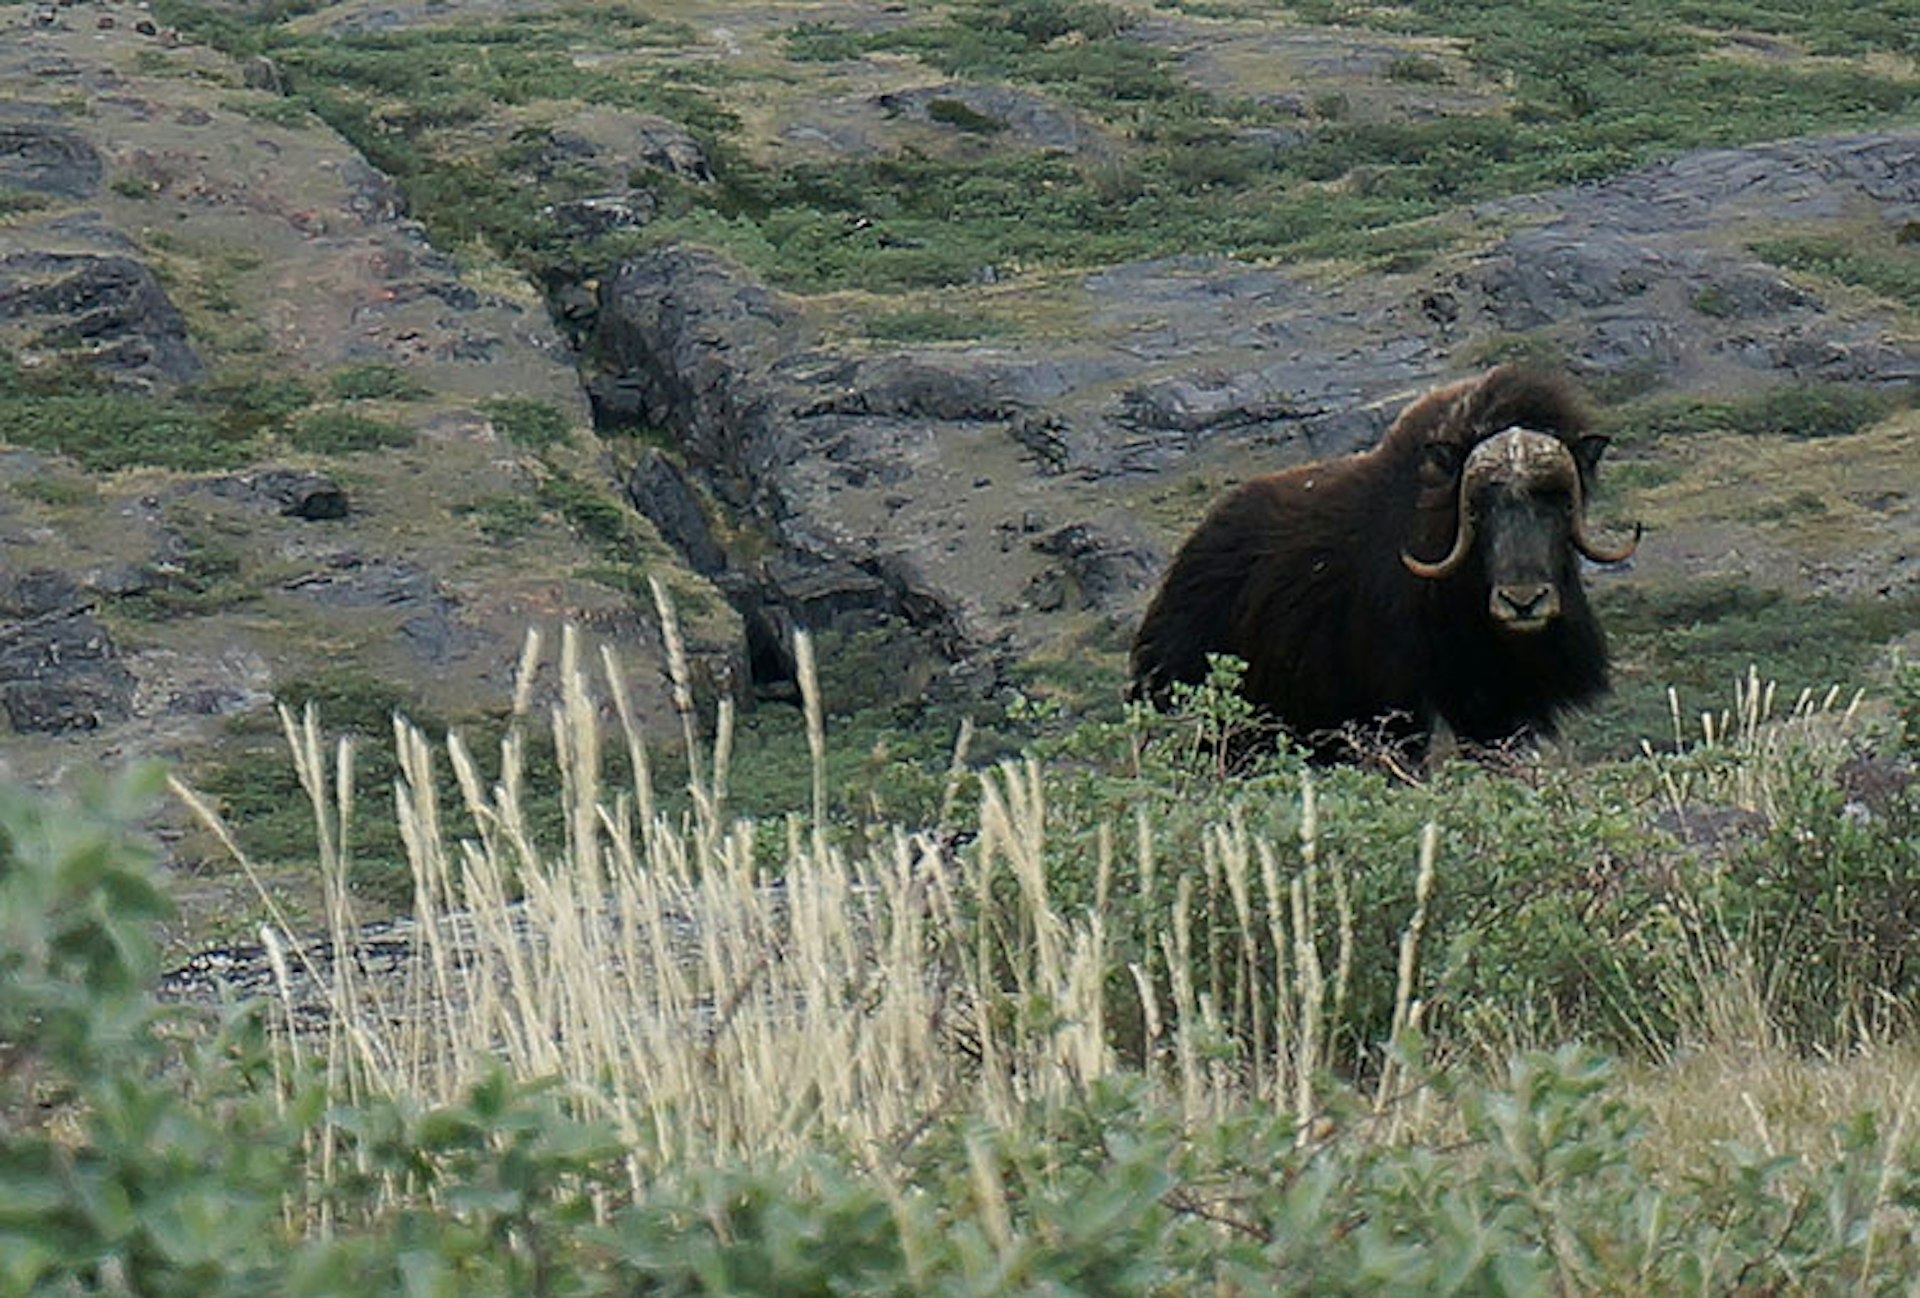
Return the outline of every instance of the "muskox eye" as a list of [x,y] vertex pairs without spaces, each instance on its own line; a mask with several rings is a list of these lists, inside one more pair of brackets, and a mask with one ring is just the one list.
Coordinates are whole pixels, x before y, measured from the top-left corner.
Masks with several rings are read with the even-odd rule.
[[1449,442],[1430,442],[1424,448],[1424,458],[1426,466],[1441,476],[1450,478],[1458,473],[1463,459],[1461,448],[1456,444]]

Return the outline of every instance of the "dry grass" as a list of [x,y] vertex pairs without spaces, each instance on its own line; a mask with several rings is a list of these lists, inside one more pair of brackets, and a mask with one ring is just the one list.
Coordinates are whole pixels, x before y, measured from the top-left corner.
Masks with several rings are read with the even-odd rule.
[[[1735,681],[1732,708],[1702,710],[1694,720],[1687,716],[1677,691],[1669,688],[1668,697],[1676,752],[1692,751],[1698,761],[1656,766],[1672,813],[1684,825],[1689,807],[1732,808],[1762,816],[1769,824],[1776,823],[1789,755],[1819,762],[1822,776],[1832,778],[1850,750],[1846,740],[1857,731],[1865,691],[1845,695],[1837,684],[1822,692],[1806,687],[1783,709],[1776,682],[1762,680],[1757,667],[1750,665],[1746,677]],[[1642,740],[1643,751],[1652,758],[1652,745]],[[1697,720],[1697,741],[1691,731]]]
[[[1202,861],[1180,864],[1174,903],[1123,972],[1112,928],[1127,911],[1110,893],[1122,859],[1147,890],[1165,869],[1144,816],[1124,844],[1103,833],[1092,906],[1063,908],[1048,878],[1047,775],[1032,758],[981,775],[972,845],[956,852],[945,829],[892,829],[850,842],[826,823],[825,719],[805,638],[797,645],[815,777],[811,809],[770,830],[727,812],[731,711],[705,739],[694,715],[670,603],[659,589],[689,793],[684,813],[667,812],[619,662],[605,650],[592,662],[569,630],[552,656],[530,637],[494,782],[455,733],[439,748],[398,717],[399,809],[415,887],[410,956],[401,979],[357,976],[353,958],[331,958],[305,976],[324,990],[324,1033],[287,1032],[294,1050],[318,1052],[339,1094],[451,1103],[499,1065],[523,1079],[555,1078],[581,1114],[611,1120],[623,1136],[636,1185],[658,1168],[842,1147],[885,1169],[933,1124],[961,1114],[1004,1129],[1085,1099],[1095,1082],[1142,1067],[1156,1096],[1195,1130],[1254,1105],[1296,1115],[1304,1139],[1316,1133],[1356,957],[1348,878],[1321,855],[1313,784],[1304,784],[1298,843],[1268,842],[1234,819],[1207,832]],[[1904,1129],[1915,1104],[1911,1047],[1882,1046],[1845,1060],[1808,1061],[1783,1048],[1768,1021],[1764,990],[1732,942],[1702,955],[1688,987],[1652,991],[1697,1008],[1685,1052],[1631,1080],[1675,1169],[1703,1146],[1730,1139],[1816,1156],[1831,1148],[1830,1124],[1868,1105]],[[1662,765],[1673,807],[1736,805],[1769,812],[1768,771],[1787,749],[1838,753],[1855,709],[1807,696],[1776,721],[1772,691],[1750,677],[1731,712],[1704,720],[1707,751],[1747,760]],[[1398,946],[1397,993],[1383,1071],[1371,1081],[1376,1140],[1442,1140],[1459,1118],[1403,1060],[1422,1036],[1421,945],[1430,899],[1441,886],[1439,830],[1429,824],[1406,863],[1418,881]],[[282,719],[316,818],[333,956],[361,949],[346,878],[352,850],[352,746],[327,747],[312,713]],[[533,829],[523,756],[532,727],[545,721],[559,758],[565,843],[547,849]],[[1197,961],[1194,925],[1223,897],[1233,931]],[[451,770],[472,834],[456,839],[435,793],[440,768]],[[601,763],[606,743],[625,745],[633,780],[611,785]],[[282,971],[287,1025],[302,1017],[295,970]],[[535,716],[535,678],[554,675],[551,713]],[[1425,1042],[1428,1068],[1474,1047]],[[1136,997],[1114,1000],[1114,974],[1129,975]],[[1139,1059],[1117,1058],[1116,1039],[1140,1042]],[[306,958],[282,936],[283,961]]]
[[[726,814],[730,713],[707,744],[695,724],[670,607],[661,593],[691,801],[682,815],[665,813],[617,660],[604,651],[593,671],[571,631],[558,646],[552,726],[566,813],[564,849],[543,851],[531,826],[523,760],[542,645],[530,638],[496,781],[488,782],[457,733],[440,749],[398,717],[398,807],[414,882],[411,957],[401,980],[360,977],[351,957],[280,972],[287,1025],[303,1017],[296,982],[324,988],[324,1035],[287,1033],[296,1050],[319,1051],[339,1092],[450,1103],[499,1063],[521,1078],[558,1078],[583,1114],[612,1119],[630,1146],[633,1176],[672,1162],[795,1153],[823,1142],[866,1151],[882,1163],[937,1119],[960,1112],[1009,1127],[1034,1108],[1075,1102],[1120,1068],[1109,1030],[1111,840],[1091,910],[1065,912],[1049,892],[1044,772],[1036,761],[1008,762],[981,777],[975,844],[957,855],[937,832],[899,829],[845,847],[825,822],[825,727],[807,640],[798,643],[816,777],[811,816],[790,816],[781,835]],[[1226,889],[1238,920],[1238,967],[1223,999],[1191,978],[1196,881],[1187,879],[1149,947],[1162,958],[1132,966],[1150,1075],[1190,1124],[1206,1122],[1257,1100],[1312,1120],[1352,967],[1351,920],[1344,877],[1317,863],[1311,787],[1300,844],[1282,847],[1225,824],[1209,836],[1202,887]],[[361,936],[345,882],[351,857],[353,748],[344,741],[328,751],[315,716],[283,715],[288,741],[315,812],[333,955],[360,950]],[[1421,906],[1402,941],[1396,1035],[1418,1027],[1418,945],[1437,841],[1431,830],[1420,847]],[[439,764],[450,767],[475,834],[455,841],[434,791]],[[630,787],[606,784],[600,756],[607,741],[625,743],[635,777]],[[1154,837],[1143,823],[1133,844],[1142,875],[1152,878]],[[1235,1036],[1251,1041],[1250,1068],[1228,1063],[1217,1044]],[[1315,943],[1322,908],[1340,916],[1331,950]],[[180,790],[250,871],[252,867],[198,799]],[[306,958],[290,939],[274,937],[284,961]],[[262,881],[268,912],[286,927]]]
[[1908,409],[1847,437],[1804,440],[1725,433],[1692,436],[1679,445],[1662,445],[1660,454],[1680,458],[1685,469],[1672,481],[1637,492],[1631,508],[1652,530],[1726,523],[1752,529],[1755,543],[1813,561],[1887,542],[1890,514],[1897,519],[1920,445],[1920,413]]
[[[1625,1095],[1647,1113],[1651,1149],[1661,1164],[1678,1171],[1703,1165],[1711,1149],[1733,1143],[1774,1157],[1799,1156],[1815,1167],[1840,1156],[1844,1126],[1863,1113],[1874,1113],[1887,1132],[1914,1135],[1920,1116],[1920,1045],[1910,1041],[1865,1043],[1843,1056],[1811,1056],[1786,1048],[1767,1023],[1763,999],[1752,985],[1732,975],[1723,990],[1708,1001],[1719,1005],[1717,1032],[1663,1064],[1629,1070]],[[1890,1139],[1889,1148],[1901,1148],[1902,1140]]]

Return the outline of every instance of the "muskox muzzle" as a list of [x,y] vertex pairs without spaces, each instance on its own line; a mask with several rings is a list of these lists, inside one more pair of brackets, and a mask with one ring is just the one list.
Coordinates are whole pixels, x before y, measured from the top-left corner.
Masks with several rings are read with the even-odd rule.
[[1490,616],[1505,629],[1521,632],[1540,630],[1561,614],[1561,582],[1573,579],[1568,547],[1598,564],[1619,563],[1635,553],[1641,533],[1637,525],[1632,539],[1615,550],[1599,546],[1587,535],[1582,481],[1572,453],[1559,438],[1515,426],[1482,441],[1469,455],[1461,469],[1455,534],[1449,554],[1432,563],[1403,552],[1403,564],[1417,577],[1444,581],[1462,570],[1479,545],[1483,550]]

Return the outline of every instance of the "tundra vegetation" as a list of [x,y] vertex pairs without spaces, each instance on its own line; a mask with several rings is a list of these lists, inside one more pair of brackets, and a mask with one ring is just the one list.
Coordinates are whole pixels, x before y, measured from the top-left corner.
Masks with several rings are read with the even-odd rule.
[[[685,240],[719,247],[783,288],[869,291],[971,283],[986,268],[1082,267],[1177,253],[1353,257],[1374,265],[1406,264],[1453,237],[1430,222],[1463,203],[1608,176],[1682,150],[1871,125],[1912,111],[1914,41],[1902,0],[1866,0],[1842,14],[1732,1],[1688,7],[1633,0],[1599,9],[1584,0],[1386,7],[1314,2],[1289,6],[1299,20],[1430,40],[1450,50],[1448,59],[1405,56],[1387,66],[1386,80],[1497,91],[1512,101],[1505,111],[1449,111],[1403,120],[1376,120],[1333,93],[1302,107],[1288,94],[1205,90],[1177,72],[1173,54],[1135,36],[1154,11],[1091,0],[929,4],[882,25],[800,20],[784,33],[784,58],[691,63],[677,54],[694,33],[682,19],[649,6],[549,7],[438,26],[334,28],[296,21],[318,6],[304,2],[243,10],[205,0],[156,0],[155,13],[240,54],[267,53],[287,67],[295,97],[395,178],[442,247],[483,243],[542,274],[605,265],[632,245]],[[907,56],[952,77],[1039,88],[1083,113],[1126,146],[1071,155],[994,146],[998,122],[952,98],[928,108],[980,147],[817,160],[760,134],[750,120],[755,85],[799,81],[793,65]],[[687,127],[710,160],[713,184],[655,171],[633,179],[657,190],[663,210],[647,227],[583,241],[557,228],[551,205],[601,192],[607,180],[584,168],[537,167],[538,131],[474,131],[535,107],[572,101],[656,112]],[[1850,250],[1799,250],[1829,271],[1910,285]],[[1236,5],[1169,3],[1164,9],[1231,21]]]
[[[1022,668],[1022,695],[978,712],[823,711],[857,696],[871,646],[823,644],[803,709],[763,709],[750,725],[691,713],[681,737],[637,733],[619,703],[620,670],[572,648],[530,656],[521,696],[458,726],[351,665],[282,686],[286,718],[240,720],[200,796],[150,770],[48,799],[0,788],[0,1293],[1211,1292],[1439,1293],[1907,1292],[1920,1264],[1914,1035],[1920,673],[1879,656],[1920,614],[1911,598],[1802,600],[1726,579],[1598,596],[1621,688],[1547,754],[1437,764],[1415,782],[1386,762],[1313,770],[1288,747],[1227,779],[1217,757],[1248,724],[1229,661],[1164,717],[1119,704],[1118,642]],[[394,179],[440,246],[547,278],[592,274],[629,249],[668,239],[713,243],[785,289],[871,295],[870,337],[929,342],[1016,333],[1031,323],[964,291],[987,267],[1036,272],[1193,250],[1410,267],[1466,238],[1443,218],[1464,202],[1604,176],[1681,150],[1909,119],[1916,37],[1904,0],[1807,7],[1734,0],[1291,6],[1301,19],[1433,41],[1386,73],[1403,87],[1497,87],[1504,110],[1382,122],[1340,92],[1297,106],[1197,88],[1136,32],[1154,10],[1065,0],[909,6],[883,28],[794,19],[780,61],[722,67],[674,57],[694,33],[669,5],[555,3],[437,27],[322,29],[313,4],[154,0],[158,20],[287,70],[291,94],[253,112],[338,127]],[[237,338],[230,368],[171,398],[133,400],[80,374],[0,364],[0,412],[10,444],[63,450],[85,471],[237,469],[287,447],[350,460],[389,442],[404,375],[356,366],[313,386],[261,373]],[[1606,397],[1616,462],[1601,524],[1706,507],[1817,524],[1832,502],[1793,483],[1801,449],[1898,455],[1914,421],[1884,399],[1828,387],[1686,402],[1624,385]],[[742,106],[801,62],[868,58],[1047,90],[1127,144],[1114,155],[1050,156],[997,147],[996,118],[955,98],[927,111],[974,150],[826,160],[767,149]],[[276,942],[266,1002],[189,1010],[154,998],[172,907],[137,823],[158,800],[194,798],[259,878]],[[604,178],[542,167],[513,114],[576,101],[641,108],[685,125],[712,164],[712,183],[650,173],[658,219],[582,242],[553,226],[553,204],[598,193]],[[571,527],[641,599],[658,541],[556,453],[553,411],[509,401],[489,411],[503,439],[543,463],[537,498],[487,497],[463,521],[492,544]],[[1782,235],[1753,251],[1789,271],[1913,308],[1912,245]],[[121,624],[252,598],[258,585],[216,527],[187,527],[177,581],[121,600]],[[396,902],[412,910],[409,965],[383,980],[327,956]],[[305,908],[273,887],[289,861],[324,880]],[[49,473],[30,489],[83,509],[87,481]],[[1161,6],[1231,22],[1236,0]]]
[[[922,1292],[1903,1292],[1920,1258],[1912,1045],[1916,786],[1896,777],[1920,746],[1920,675],[1908,667],[1878,710],[1832,694],[1786,702],[1755,676],[1696,729],[1676,702],[1673,750],[1578,768],[1536,758],[1439,764],[1415,784],[1385,768],[1315,769],[1290,748],[1227,780],[1218,754],[1251,717],[1228,662],[1171,717],[1140,708],[1111,723],[1046,727],[1024,756],[974,765],[962,731],[950,769],[915,820],[837,814],[811,646],[800,644],[812,789],[777,822],[734,813],[727,731],[687,725],[674,769],[633,725],[617,661],[592,662],[570,635],[552,656],[533,645],[497,752],[394,719],[387,751],[415,907],[404,931],[362,932],[347,877],[362,830],[350,798],[360,745],[328,742],[316,708],[281,715],[326,886],[322,936],[301,945],[267,888],[266,996],[215,1010],[154,1002],[165,892],[132,822],[165,778],[148,770],[61,802],[0,795],[2,1283],[8,1292],[283,1293]],[[177,780],[171,786],[254,872],[243,838]],[[379,973],[348,957],[399,937],[409,955]],[[522,757],[544,731],[554,742],[551,778],[529,778]]]

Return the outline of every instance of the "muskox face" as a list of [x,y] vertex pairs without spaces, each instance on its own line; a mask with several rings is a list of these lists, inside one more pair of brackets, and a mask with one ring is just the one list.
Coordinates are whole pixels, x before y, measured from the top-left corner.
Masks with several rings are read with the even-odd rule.
[[1549,434],[1515,426],[1483,439],[1468,452],[1448,439],[1431,442],[1423,450],[1416,543],[1440,540],[1437,533],[1450,529],[1449,548],[1443,558],[1429,561],[1407,552],[1401,556],[1409,571],[1425,580],[1444,581],[1476,570],[1485,578],[1488,615],[1499,628],[1519,635],[1540,631],[1560,616],[1577,581],[1576,552],[1600,563],[1622,562],[1635,551],[1640,533],[1619,550],[1602,549],[1587,536],[1584,499],[1606,440],[1587,437],[1571,446]]

